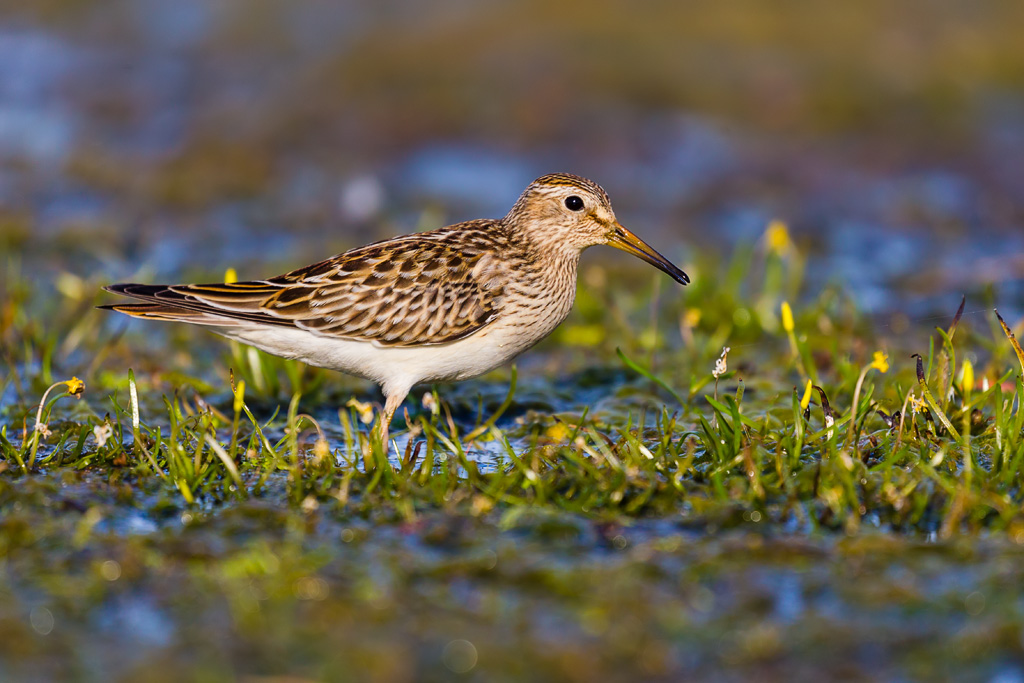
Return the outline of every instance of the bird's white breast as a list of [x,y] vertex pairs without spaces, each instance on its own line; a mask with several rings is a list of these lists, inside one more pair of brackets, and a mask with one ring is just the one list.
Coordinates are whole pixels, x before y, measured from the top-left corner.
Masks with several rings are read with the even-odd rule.
[[351,374],[376,382],[390,389],[408,389],[418,382],[462,380],[485,373],[504,364],[531,346],[550,331],[537,329],[534,335],[524,336],[522,331],[498,322],[469,337],[443,344],[402,347],[377,345],[371,342],[332,338],[296,328],[260,326],[241,326],[217,330],[220,334],[285,358],[300,360],[308,364]]

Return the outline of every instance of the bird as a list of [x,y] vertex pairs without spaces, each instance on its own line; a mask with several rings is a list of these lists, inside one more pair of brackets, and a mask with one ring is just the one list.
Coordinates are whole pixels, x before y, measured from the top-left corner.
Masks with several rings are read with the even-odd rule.
[[103,289],[139,301],[101,306],[136,318],[190,323],[278,356],[364,378],[380,385],[385,401],[379,424],[381,443],[387,451],[389,427],[395,413],[416,383],[468,380],[507,363],[546,337],[567,317],[574,302],[580,253],[591,246],[609,245],[641,258],[684,286],[690,282],[687,274],[618,222],[606,191],[594,181],[569,173],[551,173],[530,183],[504,218],[474,220],[369,244],[269,279],[243,282],[163,285],[118,283]]

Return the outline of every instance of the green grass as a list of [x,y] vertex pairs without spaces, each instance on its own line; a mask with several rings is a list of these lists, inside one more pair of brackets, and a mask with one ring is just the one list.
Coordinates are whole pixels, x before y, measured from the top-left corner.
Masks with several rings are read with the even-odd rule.
[[[5,403],[0,421],[0,544],[4,558],[0,600],[0,664],[15,676],[96,678],[154,672],[169,680],[293,674],[318,679],[439,677],[468,666],[487,679],[673,676],[684,670],[773,677],[797,665],[814,672],[841,665],[853,675],[979,676],[1021,653],[1021,621],[1015,593],[1024,523],[1022,511],[1024,354],[993,312],[952,314],[931,334],[919,323],[900,335],[859,313],[839,288],[803,293],[803,254],[777,233],[721,263],[710,253],[690,260],[695,286],[682,291],[641,274],[653,288],[625,293],[617,284],[634,272],[587,268],[574,316],[538,351],[531,371],[500,371],[474,382],[413,394],[395,428],[402,452],[386,455],[370,436],[367,386],[178,328],[130,326],[94,310],[98,282],[67,278],[57,293],[37,291],[9,266],[2,322]],[[130,630],[131,657],[116,655],[120,630]],[[796,606],[777,603],[795,580]],[[728,345],[727,369],[715,366]]]
[[[145,379],[126,367],[121,371],[88,365],[83,405],[74,405],[64,379],[45,389],[43,406],[24,400],[54,379],[53,354],[81,323],[81,302],[63,302],[63,311],[76,318],[41,329],[17,310],[10,329],[5,382],[22,398],[5,407],[2,455],[11,476],[56,468],[120,468],[127,477],[155,477],[180,493],[183,503],[220,502],[261,495],[271,474],[287,474],[288,499],[298,504],[309,496],[342,496],[353,506],[390,507],[411,520],[419,506],[451,508],[453,502],[484,497],[489,505],[536,505],[609,516],[677,513],[687,504],[703,510],[759,509],[778,521],[809,514],[813,525],[854,528],[868,515],[898,529],[945,533],[1005,528],[1020,521],[1016,513],[1024,416],[1017,408],[1024,357],[1015,358],[1013,333],[999,329],[995,311],[987,334],[970,330],[956,334],[959,313],[948,330],[938,329],[916,360],[894,339],[865,340],[855,334],[869,327],[833,290],[799,308],[795,322],[778,281],[787,257],[743,252],[722,281],[695,287],[685,300],[701,307],[669,303],[691,341],[680,348],[666,348],[667,329],[630,325],[604,363],[623,368],[623,387],[607,387],[642,409],[563,411],[511,421],[496,419],[516,401],[515,383],[500,407],[467,409],[455,420],[442,388],[433,392],[433,411],[412,405],[403,454],[391,453],[394,468],[368,434],[369,404],[327,393],[328,374],[233,344],[224,344],[230,380],[222,386],[178,374],[191,368],[153,368]],[[612,326],[630,303],[589,300],[618,293],[582,292],[582,312],[557,333],[555,342],[589,334],[593,325]],[[77,335],[107,343],[101,331],[122,324],[89,311],[84,318],[94,329]],[[349,406],[326,416],[339,427],[328,439],[316,419],[299,409],[323,411],[324,404]],[[727,362],[740,369],[713,376],[716,352],[724,342],[734,345]],[[753,283],[731,280],[738,273],[764,273],[761,290],[742,303]],[[471,453],[483,442],[498,463],[482,472]],[[258,419],[246,400],[277,409]],[[878,345],[894,345],[889,358],[875,351]],[[159,394],[160,381],[175,392]]]

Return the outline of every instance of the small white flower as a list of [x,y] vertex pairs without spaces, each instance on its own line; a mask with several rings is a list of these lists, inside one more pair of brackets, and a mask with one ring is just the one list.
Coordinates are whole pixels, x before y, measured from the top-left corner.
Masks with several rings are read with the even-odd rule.
[[730,347],[724,347],[720,357],[716,360],[714,369],[712,373],[713,377],[717,380],[719,377],[727,372],[727,356],[730,350]]
[[40,434],[42,438],[47,438],[52,434],[48,427],[45,423],[36,423],[35,430]]
[[422,404],[424,408],[430,411],[432,415],[437,415],[439,411],[439,407],[432,392],[425,392],[422,399]]
[[102,448],[106,443],[112,434],[112,426],[108,423],[105,422],[104,424],[95,426],[93,430],[93,434],[97,444],[97,448]]

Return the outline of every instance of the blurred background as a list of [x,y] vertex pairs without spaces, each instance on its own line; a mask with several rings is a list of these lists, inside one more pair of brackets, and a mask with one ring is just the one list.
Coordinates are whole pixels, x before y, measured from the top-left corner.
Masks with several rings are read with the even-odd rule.
[[[525,185],[543,172],[568,171],[591,177],[607,187],[622,222],[700,275],[697,256],[759,240],[770,220],[780,218],[810,251],[810,283],[839,283],[868,311],[928,311],[932,301],[947,314],[956,304],[946,294],[997,288],[1019,311],[1024,287],[1024,6],[1019,0],[866,0],[844,3],[691,0],[431,1],[330,2],[321,0],[36,0],[0,7],[0,248],[23,276],[50,285],[60,272],[98,279],[182,279],[219,277],[230,264],[245,278],[264,277],[375,239],[470,218],[502,216]],[[619,259],[620,254],[591,253],[584,260]]]

